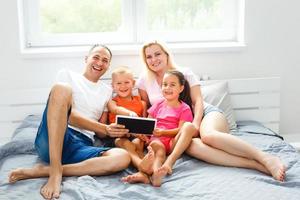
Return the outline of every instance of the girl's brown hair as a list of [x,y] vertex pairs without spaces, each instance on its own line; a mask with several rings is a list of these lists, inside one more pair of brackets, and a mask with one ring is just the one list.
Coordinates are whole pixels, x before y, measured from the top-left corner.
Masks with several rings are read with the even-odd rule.
[[193,113],[193,109],[191,95],[189,82],[185,79],[184,74],[177,70],[169,70],[165,73],[168,74],[173,75],[177,77],[180,85],[184,86],[184,88],[182,92],[181,92],[179,96],[179,100],[183,101],[184,102],[189,105],[190,108]]

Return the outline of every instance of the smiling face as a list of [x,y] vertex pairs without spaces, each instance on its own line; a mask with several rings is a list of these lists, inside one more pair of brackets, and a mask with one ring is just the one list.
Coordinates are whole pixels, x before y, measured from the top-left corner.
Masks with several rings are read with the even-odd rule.
[[166,73],[164,76],[162,86],[162,92],[165,99],[169,101],[178,100],[179,100],[179,96],[182,91],[183,91],[184,87],[185,86],[181,85],[177,76],[172,74]]
[[146,65],[147,63],[148,68],[155,73],[162,73],[168,70],[168,56],[159,45],[155,44],[149,46],[144,50]]
[[97,82],[100,78],[107,70],[109,67],[111,59],[111,56],[108,50],[105,48],[101,46],[98,46],[94,48],[85,59],[86,64],[85,69],[84,76],[89,80],[93,82]]
[[112,75],[112,86],[114,90],[114,92],[116,92],[119,97],[126,98],[131,98],[132,96],[132,91],[134,87],[135,82],[132,74],[128,73],[124,72],[126,73],[116,73]]

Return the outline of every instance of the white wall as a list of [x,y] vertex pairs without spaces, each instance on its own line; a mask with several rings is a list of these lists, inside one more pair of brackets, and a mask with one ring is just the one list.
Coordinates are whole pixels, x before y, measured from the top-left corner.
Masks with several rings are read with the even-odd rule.
[[[246,9],[245,34],[247,47],[241,51],[237,52],[219,52],[184,54],[174,54],[178,64],[192,68],[194,72],[201,74],[207,74],[214,79],[240,78],[253,77],[276,76],[281,77],[281,120],[280,131],[282,134],[289,133],[300,133],[300,125],[298,115],[300,111],[299,101],[300,97],[300,81],[296,79],[300,71],[300,55],[297,55],[300,48],[300,41],[298,37],[300,36],[300,13],[297,11],[300,6],[300,1],[294,0],[285,1],[275,0],[246,0]],[[67,67],[80,72],[83,65],[83,55],[75,57],[61,58],[25,58],[20,55],[19,44],[17,6],[17,0],[13,1],[0,1],[0,22],[1,26],[0,39],[0,91],[11,89],[50,86],[58,70],[63,67]],[[112,66],[121,65],[133,66],[137,75],[142,69],[142,65],[138,56],[126,56],[114,56]]]

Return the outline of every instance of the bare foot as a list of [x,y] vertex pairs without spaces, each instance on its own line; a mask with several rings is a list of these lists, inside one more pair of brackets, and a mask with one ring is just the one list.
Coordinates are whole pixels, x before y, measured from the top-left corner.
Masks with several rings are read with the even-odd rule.
[[137,172],[137,173],[130,175],[129,175],[125,177],[121,178],[121,181],[131,183],[140,183],[149,184],[150,182],[149,178],[145,173],[141,172]]
[[153,172],[153,164],[155,156],[154,157],[154,152],[151,146],[147,146],[148,152],[144,157],[140,163],[138,167],[139,171],[143,172],[149,175],[151,175]]
[[151,178],[152,185],[156,187],[160,187],[161,186],[163,177],[165,177],[168,173],[170,168],[164,165],[162,166],[153,172],[153,174]]
[[263,163],[267,170],[270,172],[274,179],[275,179],[279,181],[284,181],[285,175],[285,167],[281,160],[277,157],[269,154],[266,154],[263,160]]
[[59,172],[53,173],[49,173],[51,174],[49,178],[47,183],[41,188],[40,192],[42,196],[46,199],[48,199],[59,198],[60,192],[60,188],[62,177],[62,173],[58,171]]
[[44,166],[42,164],[38,164],[31,168],[22,168],[16,169],[11,171],[8,178],[9,178],[9,183],[14,183],[20,180],[24,180],[25,179],[41,177],[41,173]]
[[162,167],[158,169],[160,170],[162,168],[165,170],[167,170],[167,174],[170,175],[172,174],[172,169],[168,164],[164,163]]
[[255,166],[255,169],[259,171],[268,175],[272,175],[271,174],[265,166],[261,164],[256,161],[253,161],[257,163]]

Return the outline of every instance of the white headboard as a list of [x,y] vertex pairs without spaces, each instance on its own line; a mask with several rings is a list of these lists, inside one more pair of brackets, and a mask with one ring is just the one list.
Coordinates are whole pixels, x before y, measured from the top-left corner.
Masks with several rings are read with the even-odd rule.
[[229,90],[234,111],[237,120],[255,120],[260,122],[269,128],[278,133],[279,133],[280,115],[280,77],[269,77],[267,78],[260,78],[238,79],[234,79],[228,80]]
[[[262,123],[267,127],[278,133],[279,131],[280,109],[280,78],[276,77],[269,77],[267,78],[258,78],[236,79],[232,79],[228,80],[229,92],[230,93],[235,115],[237,120],[255,120]],[[14,130],[27,115],[32,114],[41,114],[45,106],[50,89],[51,88],[39,88],[35,89],[31,89],[10,91],[5,92],[0,99],[0,144],[9,140]],[[110,81],[106,79],[105,81]]]

